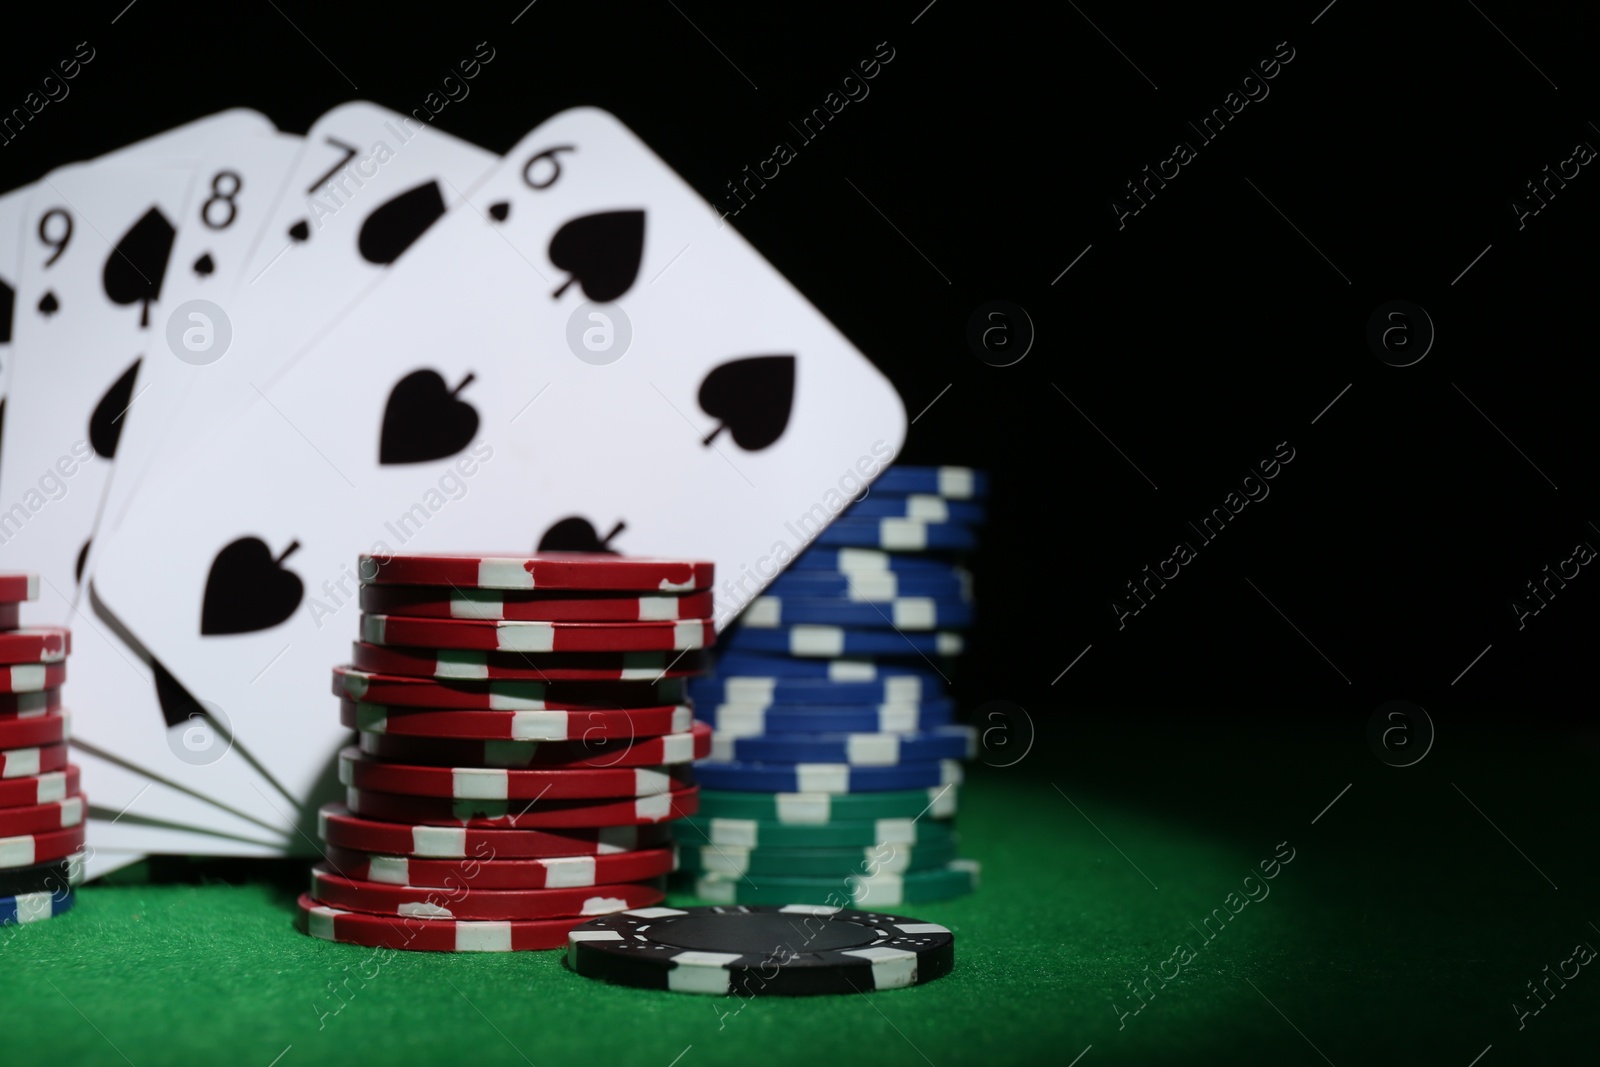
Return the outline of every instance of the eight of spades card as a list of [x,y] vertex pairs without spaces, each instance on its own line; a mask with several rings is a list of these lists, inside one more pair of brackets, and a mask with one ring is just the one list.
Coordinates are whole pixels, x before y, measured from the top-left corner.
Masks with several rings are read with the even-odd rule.
[[[493,155],[372,104],[343,105],[319,120],[291,162],[281,162],[282,146],[262,138],[207,159],[169,270],[166,304],[175,321],[128,422],[102,523],[110,540],[148,472],[162,469],[197,447],[228,412],[246,408],[274,367],[316,333],[322,319],[353,303],[456,198],[455,187],[468,185],[494,162]],[[276,781],[257,772],[250,741],[229,731],[227,700],[196,701],[154,660],[160,716],[89,712],[78,733],[166,781],[183,782],[233,811],[270,822],[288,833],[295,810]],[[217,750],[213,764],[189,747],[197,714],[212,732],[198,734]],[[116,616],[96,597],[93,612],[109,624]],[[88,563],[91,575],[98,565],[98,550]]]

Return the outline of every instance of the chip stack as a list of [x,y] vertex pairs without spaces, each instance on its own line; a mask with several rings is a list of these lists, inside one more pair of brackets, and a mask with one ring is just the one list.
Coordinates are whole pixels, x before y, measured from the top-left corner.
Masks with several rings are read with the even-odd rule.
[[970,577],[959,557],[976,547],[975,527],[983,522],[987,476],[966,468],[896,467],[886,469],[867,496],[846,509],[743,613],[724,639],[710,674],[689,684],[699,720],[714,727],[712,756],[696,765],[702,787],[700,813],[681,830],[680,864],[698,896],[721,904],[858,906],[875,909],[960,896],[976,888],[977,863],[957,858],[954,825],[962,759],[974,755],[975,730],[957,723],[940,661],[959,654],[973,614]]
[[328,848],[299,903],[306,931],[323,939],[399,950],[506,951],[564,947],[569,929],[597,915],[659,904],[675,861],[670,821],[698,810],[692,760],[710,751],[711,729],[694,723],[685,688],[714,639],[711,564],[588,553],[548,553],[518,558],[458,555],[362,556],[361,618],[352,664],[333,669],[344,724],[358,731],[358,743],[338,755],[346,802],[322,808],[319,828]]
[[79,789],[79,770],[68,762],[70,715],[62,706],[61,693],[71,641],[70,631],[62,627],[19,627],[20,603],[38,598],[38,577],[32,574],[0,573],[0,926],[41,921],[70,910],[75,902],[73,887],[80,877],[86,801]]

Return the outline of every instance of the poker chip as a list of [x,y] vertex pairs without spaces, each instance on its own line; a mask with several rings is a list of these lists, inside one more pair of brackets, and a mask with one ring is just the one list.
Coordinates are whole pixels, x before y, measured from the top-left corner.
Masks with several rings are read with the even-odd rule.
[[491,589],[385,585],[366,585],[361,589],[360,602],[363,612],[402,616],[478,620],[562,621],[616,622],[621,621],[652,621],[709,618],[713,613],[713,592],[708,589],[701,592],[666,596],[554,596],[546,594],[522,594]]
[[724,703],[712,706],[695,705],[695,716],[731,738],[778,734],[829,733],[876,733],[903,734],[951,725],[954,714],[954,703],[946,699],[924,703],[864,705],[757,705]]
[[904,630],[931,630],[946,627],[963,628],[972,625],[973,607],[964,601],[923,597],[904,597],[889,601],[863,602],[843,598],[787,597],[763,595],[752,601],[738,618],[742,627],[767,629],[796,624],[847,626]]
[[812,547],[803,552],[790,563],[786,574],[802,574],[817,573],[846,575],[852,577],[890,573],[905,575],[947,575],[952,569],[952,564],[946,560],[902,553],[894,553],[871,548],[840,548]]
[[657,878],[675,870],[676,853],[670,846],[598,855],[564,856],[542,859],[427,859],[376,854],[329,846],[323,853],[329,868],[348,879],[401,886],[483,890],[527,889],[574,887]]
[[61,800],[35,805],[0,808],[0,837],[36,834],[71,828],[81,824],[85,814],[85,799],[79,795]]
[[962,568],[950,567],[947,573],[917,571],[905,574],[890,570],[850,573],[810,570],[790,570],[778,576],[767,588],[767,594],[783,597],[834,598],[842,597],[853,602],[883,602],[905,597],[931,597],[949,600],[970,601],[972,594],[972,577]]
[[711,588],[714,584],[714,565],[710,562],[628,557],[604,553],[541,553],[523,558],[486,555],[360,555],[358,566],[363,583],[382,585],[417,585],[506,590],[572,590],[594,592],[684,593]]
[[705,669],[704,653],[696,651],[672,652],[618,652],[530,654],[449,649],[419,649],[354,642],[352,657],[354,668],[368,672],[426,678],[480,680],[589,681],[652,681],[698,674]]
[[953,725],[915,733],[774,733],[740,736],[725,732],[714,735],[710,760],[723,762],[848,764],[853,767],[889,767],[936,760],[973,758],[976,748],[976,730],[967,726]]
[[333,669],[333,695],[359,701],[409,706],[457,708],[467,710],[582,710],[656,706],[683,703],[687,689],[683,679],[664,679],[658,682],[614,682],[462,681],[375,674],[340,666]]
[[61,708],[61,688],[50,688],[42,690],[26,692],[0,692],[0,719],[5,719],[46,714],[57,711]]
[[69,629],[62,627],[34,627],[0,632],[0,664],[51,664],[61,662],[71,651],[71,635]]
[[[731,677],[772,678],[836,682],[862,682],[905,677],[921,679],[936,692],[942,692],[940,675],[927,667],[890,662],[881,664],[870,656],[853,656],[821,661],[787,658],[780,655],[739,652],[727,652],[719,657],[709,680],[726,679]],[[915,693],[887,694],[884,699],[920,699]],[[699,680],[691,684],[703,684]]]
[[38,893],[61,893],[80,883],[84,874],[82,853],[74,853],[68,857],[31,866],[0,869],[0,896],[14,896]]
[[977,546],[976,533],[971,527],[954,523],[937,523],[905,518],[839,518],[821,531],[813,542],[820,546],[877,548],[894,551],[954,550],[971,550]]
[[32,601],[38,599],[39,581],[37,574],[21,572],[0,573],[0,602],[9,604],[24,601]]
[[6,603],[0,602],[0,631],[16,630],[20,624],[20,605],[13,603]]
[[961,783],[962,767],[954,760],[924,762],[909,762],[890,767],[877,766],[855,767],[842,763],[762,763],[731,761],[701,761],[696,764],[696,777],[705,787],[713,789],[789,792],[847,793],[860,791],[907,790]]
[[60,893],[41,892],[10,896],[0,896],[0,926],[27,924],[52,918],[71,910],[75,903],[75,893],[68,891]]
[[52,713],[0,719],[0,749],[11,749],[64,742],[70,734],[70,713]]
[[47,664],[29,663],[6,665],[0,665],[0,693],[23,694],[58,688],[66,681],[66,666],[61,661]]
[[385,855],[435,859],[460,859],[467,862],[606,856],[669,846],[673,840],[671,827],[656,824],[624,825],[555,830],[533,829],[471,829],[459,826],[439,826],[379,821],[355,815],[340,804],[323,805],[318,814],[319,837],[330,846]]
[[351,746],[340,751],[338,770],[340,783],[357,790],[472,801],[552,801],[609,798],[647,798],[667,794],[683,786],[688,773],[663,767],[626,768],[526,769],[421,766],[391,762],[367,755]]
[[697,811],[698,786],[676,781],[671,792],[635,798],[576,800],[503,800],[457,799],[376,792],[347,787],[345,805],[351,812],[372,819],[411,824],[488,829],[561,829],[650,824],[692,815]]
[[589,921],[572,929],[567,942],[567,963],[575,973],[619,985],[711,995],[811,995],[867,992],[930,983],[954,968],[954,935],[945,927],[910,918],[830,907],[787,905],[776,907],[713,907],[640,909]]
[[434,919],[396,918],[347,911],[319,904],[303,893],[297,901],[300,928],[310,935],[328,941],[368,947],[402,950],[453,952],[506,952],[562,948],[571,929],[588,921],[584,917],[504,922],[480,922]]
[[985,472],[966,467],[952,466],[928,467],[893,465],[885,470],[872,484],[872,492],[877,493],[910,494],[930,494],[953,500],[982,499],[988,495],[988,477]]
[[69,764],[65,769],[36,775],[9,779],[0,778],[0,807],[12,807],[44,804],[64,799],[79,792],[79,768]]
[[659,904],[666,894],[655,885],[630,883],[536,889],[497,890],[460,887],[451,888],[400,886],[341,877],[321,865],[313,869],[309,896],[323,905],[363,913],[432,920],[511,921],[602,915]]
[[0,779],[32,778],[47,773],[61,770],[66,767],[68,758],[68,746],[65,742],[40,746],[21,747],[0,751]]
[[357,702],[341,700],[341,722],[352,729],[379,734],[483,740],[550,741],[584,740],[588,742],[624,740],[689,732],[693,725],[693,710],[686,705],[600,710],[534,710],[518,711],[431,709]]
[[693,650],[709,647],[715,640],[715,625],[708,619],[622,623],[490,621],[455,619],[422,619],[399,616],[364,614],[361,618],[362,640],[375,644],[536,653],[561,652]]
[[703,874],[695,882],[695,895],[721,904],[770,905],[778,902],[835,905],[846,901],[862,907],[896,907],[904,904],[942,901],[968,894],[977,888],[980,866],[972,860],[955,860],[941,867],[900,873],[885,870],[870,874],[858,874],[842,877],[764,876],[757,885],[744,876]]
[[[736,663],[731,657],[720,663],[718,673],[690,682],[689,693],[697,704],[732,704],[761,707],[777,704],[804,706],[827,705],[866,706],[882,704],[904,705],[934,702],[943,699],[938,677],[930,672],[910,670],[880,670],[869,664],[846,660],[783,660],[780,667],[740,660]],[[806,668],[815,668],[817,676],[807,677],[799,672]]]
[[29,867],[60,859],[74,852],[83,844],[85,835],[83,825],[70,828],[36,833],[0,837],[0,868]]
[[768,629],[741,627],[731,632],[725,643],[728,650],[770,653],[784,653],[799,657],[833,657],[847,655],[892,655],[957,656],[965,649],[961,634],[942,631],[927,633],[857,629],[818,625],[794,625]]
[[884,844],[868,847],[827,849],[791,849],[773,848],[751,849],[713,845],[679,845],[679,869],[688,873],[761,879],[767,876],[821,878],[842,878],[853,873],[872,872],[902,873],[945,866],[956,859],[957,841],[952,840],[913,847]]
[[690,732],[612,742],[583,740],[560,742],[532,741],[479,741],[442,738],[422,738],[362,732],[357,740],[362,753],[405,763],[442,766],[473,765],[488,767],[615,768],[683,764],[710,754],[713,728],[704,723],[695,723]]
[[911,846],[940,843],[952,840],[954,832],[949,822],[926,818],[888,818],[854,821],[839,820],[821,824],[783,823],[701,816],[686,820],[679,836],[682,842],[696,846],[704,844],[727,847],[808,849],[815,848],[868,847],[886,844]]
[[986,521],[987,513],[984,504],[965,500],[953,500],[933,494],[916,493],[899,495],[874,491],[868,496],[852,503],[842,514],[842,518],[907,518],[932,522],[953,522],[979,526]]
[[800,825],[823,825],[836,821],[845,822],[894,818],[916,819],[924,816],[936,819],[954,817],[958,803],[958,787],[940,786],[926,789],[843,794],[813,793],[766,793],[704,789],[701,793],[699,819],[728,818]]

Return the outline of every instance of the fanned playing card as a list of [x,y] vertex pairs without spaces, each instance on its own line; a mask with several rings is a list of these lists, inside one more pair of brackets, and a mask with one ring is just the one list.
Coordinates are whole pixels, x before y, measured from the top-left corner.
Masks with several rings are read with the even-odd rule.
[[159,471],[106,546],[95,575],[97,592],[192,692],[227,705],[236,735],[290,791],[306,797],[345,735],[327,691],[332,665],[344,661],[358,629],[354,560],[359,551],[531,550],[555,532],[607,531],[608,548],[626,553],[713,558],[719,569],[718,614],[734,611],[747,594],[730,580],[748,574],[750,596],[803,546],[808,530],[890,461],[904,437],[905,411],[887,380],[697,195],[613,117],[591,108],[563,113],[534,132],[458,207],[421,236],[366,300],[289,359],[255,404],[180,463]]
[[[317,332],[323,321],[356,301],[457,198],[456,188],[476,180],[495,160],[490,153],[375,105],[353,102],[321,117],[292,158],[284,159],[284,138],[260,138],[208,157],[201,168],[186,227],[176,241],[168,274],[166,304],[177,319],[128,419],[101,526],[109,539],[148,474],[183,459],[212,429],[259,396],[257,384]],[[184,783],[236,812],[291,833],[296,807],[230,724],[232,701],[215,694],[191,694],[156,656],[150,666],[167,684],[158,687],[160,716],[92,714],[79,730],[163,781]],[[199,714],[206,743],[226,745],[226,755],[212,765],[187,750]],[[95,617],[108,622],[118,615],[96,599]],[[87,564],[90,575],[100,566],[98,549]],[[146,645],[150,636],[128,626]]]

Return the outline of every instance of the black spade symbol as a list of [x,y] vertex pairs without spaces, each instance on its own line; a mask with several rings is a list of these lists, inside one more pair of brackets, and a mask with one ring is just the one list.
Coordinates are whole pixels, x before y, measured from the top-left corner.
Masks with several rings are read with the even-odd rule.
[[472,405],[458,398],[458,394],[476,378],[469,372],[454,390],[449,389],[441,376],[433,370],[417,370],[402,378],[393,388],[386,405],[380,439],[379,462],[384,465],[426,462],[451,456],[465,448],[476,434],[479,424],[479,415]]
[[626,528],[626,523],[619,520],[603,540],[589,521],[581,517],[571,516],[558,521],[545,532],[538,544],[536,552],[585,552],[618,554],[616,550],[610,549],[607,545]]
[[210,254],[206,253],[196,260],[193,265],[193,269],[195,273],[203,277],[208,276],[214,272],[215,268],[214,262]]
[[703,411],[721,422],[702,442],[708,447],[725,428],[730,431],[735,442],[749,452],[770,447],[784,432],[792,410],[796,360],[791,354],[747,357],[721,364],[708,373],[699,388],[698,401]]
[[245,537],[233,541],[218,552],[210,568],[203,600],[200,631],[203,636],[249,633],[272,628],[287,620],[298,606],[305,590],[299,576],[282,567],[282,562],[300,547],[296,540],[275,560],[264,541],[254,537]]
[[506,220],[510,212],[510,203],[507,201],[501,201],[491,205],[488,209],[488,215],[497,222],[502,222]]
[[170,673],[160,662],[152,659],[150,663],[153,673],[154,687],[164,720],[169,727],[188,723],[193,716],[206,714],[205,709]]
[[107,460],[114,458],[124,423],[125,415],[132,402],[134,387],[141,361],[137,358],[106,392],[94,409],[89,424],[89,438],[91,446],[96,454]]
[[644,210],[623,210],[598,213],[573,218],[560,227],[551,239],[548,251],[551,264],[572,274],[552,295],[558,299],[574,280],[579,282],[587,299],[601,303],[613,302],[627,292],[636,278],[642,260],[645,220]]
[[142,304],[140,326],[148,327],[150,303],[159,298],[167,264],[175,234],[173,226],[157,208],[152,207],[124,234],[107,258],[103,270],[102,280],[107,297],[119,305]]
[[358,239],[358,249],[363,258],[376,265],[387,265],[394,262],[430,226],[445,212],[446,208],[438,183],[429,181],[396,196],[373,211],[363,222]]
[[76,559],[74,572],[76,581],[81,583],[84,570],[92,543],[92,538],[85,541],[80,550]]
[[301,219],[290,226],[287,232],[290,238],[297,243],[307,241],[310,235],[310,230],[306,220]]
[[52,291],[47,291],[40,300],[37,306],[39,312],[44,315],[47,319],[60,309],[60,302]]
[[0,279],[0,344],[10,343],[12,335],[15,300],[15,291],[11,285]]

